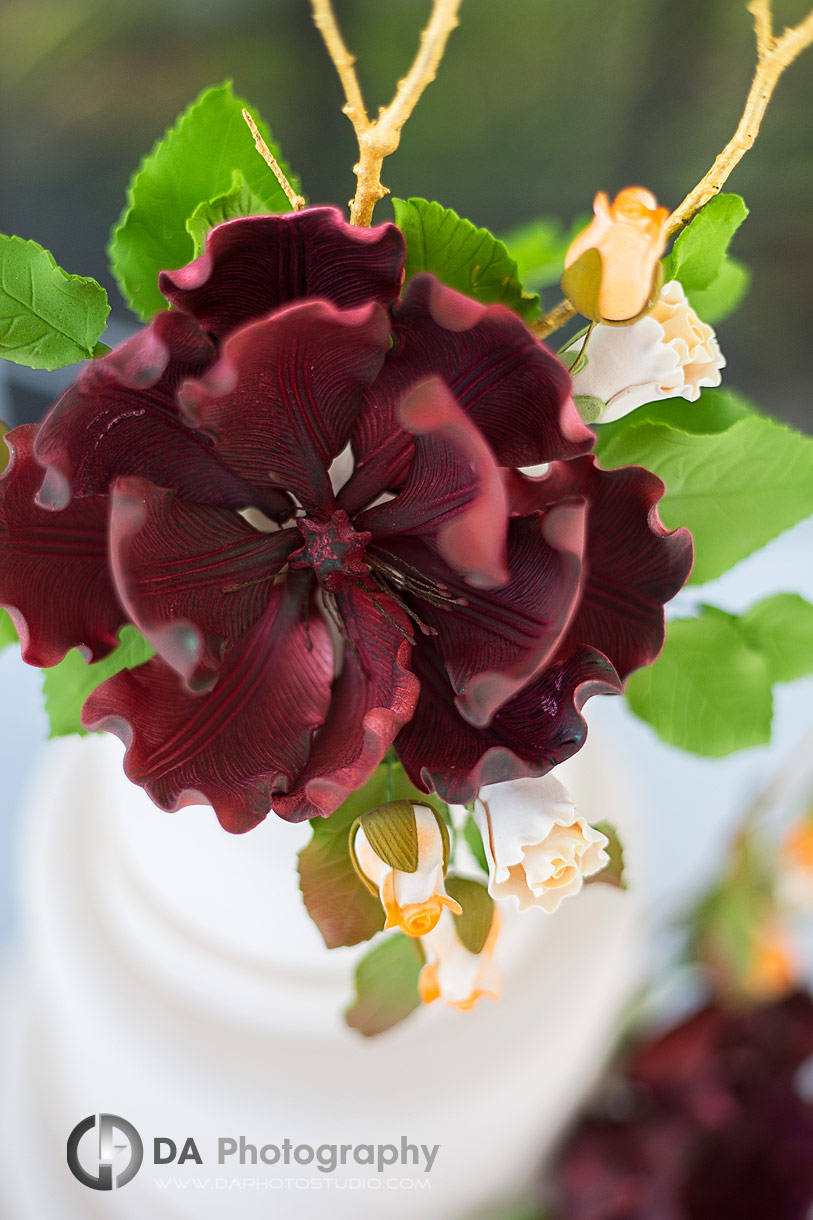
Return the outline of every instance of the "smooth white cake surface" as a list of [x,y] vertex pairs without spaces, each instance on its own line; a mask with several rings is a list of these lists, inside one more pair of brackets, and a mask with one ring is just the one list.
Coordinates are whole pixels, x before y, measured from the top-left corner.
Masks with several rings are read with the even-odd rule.
[[[640,966],[640,915],[633,895],[595,884],[550,917],[537,912],[507,918],[499,956],[505,976],[503,999],[464,1015],[435,1003],[378,1040],[364,1040],[344,1025],[341,1014],[352,998],[352,966],[367,947],[328,952],[300,904],[294,856],[311,831],[272,818],[244,837],[227,836],[207,807],[164,814],[122,776],[120,743],[106,736],[52,742],[44,755],[45,767],[29,795],[22,859],[23,939],[4,989],[2,1126],[7,1169],[0,1182],[2,1220],[83,1220],[96,1216],[126,1220],[199,1220],[279,1216],[285,1220],[344,1219],[462,1220],[489,1199],[512,1195],[533,1170],[606,1057],[620,1009],[634,987]],[[139,1174],[121,1190],[97,1193],[77,1183],[66,1168],[65,1145],[69,1132],[85,1116],[102,1112],[124,1116],[142,1133],[146,1158]],[[328,1175],[312,1165],[217,1164],[217,1140],[242,1136],[253,1145],[393,1144],[440,1145],[433,1167],[348,1165]],[[622,829],[635,868],[635,834],[628,788],[593,740],[561,773],[588,820],[612,820]],[[180,1148],[191,1135],[205,1164],[152,1165],[153,1138],[170,1137]]]

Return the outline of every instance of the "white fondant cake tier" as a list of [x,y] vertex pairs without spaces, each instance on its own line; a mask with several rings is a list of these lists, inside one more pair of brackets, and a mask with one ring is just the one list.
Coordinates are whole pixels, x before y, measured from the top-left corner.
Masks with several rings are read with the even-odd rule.
[[[25,923],[22,949],[3,990],[2,1115],[5,1172],[0,1179],[2,1220],[147,1220],[238,1220],[246,1218],[389,1220],[457,1220],[492,1198],[514,1194],[559,1131],[607,1053],[618,1013],[635,982],[640,960],[640,925],[632,895],[592,885],[551,917],[538,912],[506,918],[499,958],[504,972],[504,998],[465,1014],[434,1004],[378,1040],[364,1040],[343,1025],[342,1012],[352,997],[352,968],[365,948],[328,952],[301,905],[294,856],[311,832],[270,819],[244,837],[227,836],[207,807],[165,815],[122,776],[120,744],[109,736],[51,742],[44,771],[30,795],[21,873]],[[144,1137],[145,1163],[130,1184],[112,1192],[93,1191],[75,1181],[66,1167],[65,1140],[81,1118],[101,1112],[124,1116]],[[217,1139],[242,1137],[253,1145],[396,1144],[441,1145],[432,1169],[349,1164],[328,1175],[312,1165],[217,1164]],[[593,741],[561,772],[587,819],[616,821],[634,851],[629,794]],[[168,1137],[180,1148],[191,1135],[205,1164],[153,1165],[153,1138]]]

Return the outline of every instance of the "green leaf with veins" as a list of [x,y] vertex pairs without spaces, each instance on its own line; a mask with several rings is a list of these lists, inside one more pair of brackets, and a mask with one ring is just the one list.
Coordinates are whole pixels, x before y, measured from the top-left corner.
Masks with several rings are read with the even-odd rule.
[[452,210],[419,198],[404,200],[394,198],[395,221],[407,240],[406,279],[422,271],[432,272],[445,285],[486,304],[499,302],[529,321],[537,317],[540,310],[538,295],[527,295],[520,282],[516,264],[503,243],[484,228],[478,228]]
[[[695,561],[690,580],[694,585],[710,581],[790,527],[813,513],[813,439],[751,409],[740,395],[704,391],[696,404],[673,400],[644,407],[614,424],[602,428],[597,447],[600,464],[605,468],[639,464],[659,475],[668,491],[659,506],[661,518],[669,529],[687,525],[695,540]],[[710,404],[707,421],[702,422],[706,404]]]
[[248,103],[234,94],[230,81],[204,91],[142,161],[129,186],[127,207],[112,234],[109,250],[111,267],[125,298],[137,314],[145,320],[167,305],[156,284],[160,270],[182,267],[194,257],[195,244],[186,226],[201,204],[211,203],[231,194],[236,170],[250,193],[262,202],[264,212],[283,213],[292,209],[279,183],[258,152],[242,114],[243,107],[252,111],[260,131],[295,191],[300,185],[284,161],[267,126]]
[[813,673],[813,606],[798,594],[786,593],[768,597],[752,607],[737,620],[738,628],[749,647],[760,653],[765,661],[771,682],[789,682]]
[[46,712],[49,718],[51,738],[76,733],[85,735],[87,731],[81,726],[81,709],[86,699],[103,681],[126,668],[133,668],[149,660],[155,651],[134,627],[127,625],[119,633],[119,646],[107,657],[96,663],[88,664],[78,649],[73,649],[56,665],[43,671],[44,676],[43,687]]
[[663,261],[664,281],[676,280],[681,282],[692,305],[702,319],[710,323],[718,322],[730,314],[737,307],[747,291],[751,274],[742,264],[730,258],[727,252],[733,236],[748,214],[748,209],[740,195],[725,192],[710,199],[678,236],[669,255]]
[[57,265],[51,253],[35,242],[0,234],[0,357],[34,369],[52,370],[93,357],[98,341],[105,328],[110,308],[106,292],[94,279],[69,274]]
[[633,711],[651,725],[666,742],[704,756],[717,757],[770,741],[774,683],[813,672],[813,648],[811,632],[813,608],[801,598],[787,594],[767,599],[738,617],[706,605],[698,618],[675,620],[668,624],[664,649],[653,665],[630,675],[625,694]]
[[527,290],[538,292],[559,282],[564,270],[564,261],[566,253],[576,236],[584,230],[590,222],[591,216],[584,215],[577,218],[566,228],[559,219],[546,217],[533,220],[517,226],[502,238],[511,258],[515,260],[519,277]]
[[423,963],[423,955],[417,940],[398,931],[373,947],[360,961],[355,972],[356,999],[345,1015],[347,1024],[368,1038],[380,1034],[406,1018],[421,1004],[418,988],[418,980]]
[[732,314],[739,306],[749,290],[751,279],[750,269],[737,260],[728,257],[722,264],[719,274],[706,289],[695,289],[688,295],[691,304],[701,319],[712,325],[716,325]]
[[199,204],[190,218],[186,221],[186,228],[194,243],[193,257],[197,258],[204,248],[206,237],[213,227],[225,221],[242,217],[267,213],[268,211],[263,202],[248,186],[243,175],[239,170],[234,170],[229,191],[213,200]]

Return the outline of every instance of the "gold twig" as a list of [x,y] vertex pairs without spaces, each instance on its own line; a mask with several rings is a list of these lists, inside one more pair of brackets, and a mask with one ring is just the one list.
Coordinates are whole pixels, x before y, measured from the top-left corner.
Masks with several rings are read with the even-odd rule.
[[760,58],[771,51],[774,43],[773,28],[773,20],[771,8],[772,0],[751,0],[747,7],[749,12],[753,15],[758,54]]
[[531,324],[530,329],[538,338],[543,339],[563,326],[579,312],[568,299],[563,299],[539,319]]
[[338,74],[345,94],[346,103],[342,111],[350,120],[356,132],[369,126],[369,121],[355,67],[355,58],[348,50],[343,40],[332,6],[331,0],[312,0],[312,10],[314,22],[322,36],[324,42]]
[[[692,190],[670,216],[668,236],[673,236],[690,221],[705,204],[720,191],[733,170],[755,141],[764,115],[777,83],[785,70],[813,40],[813,10],[797,26],[786,28],[780,37],[774,36],[771,0],[751,0],[747,9],[753,14],[758,56],[757,66],[740,121],[733,136],[702,180]],[[563,300],[530,327],[539,338],[543,338],[558,329],[577,313],[569,301]]]
[[798,26],[788,28],[778,37],[773,36],[770,0],[754,0],[748,10],[754,15],[758,52],[757,67],[740,121],[732,138],[716,159],[711,169],[670,216],[669,237],[686,225],[708,200],[718,193],[735,167],[755,142],[767,107],[776,86],[784,71],[813,40],[813,9]]
[[418,52],[408,73],[398,84],[396,94],[389,105],[381,109],[377,120],[369,119],[354,65],[356,61],[345,45],[335,17],[331,0],[311,0],[314,21],[321,34],[341,81],[346,101],[343,111],[352,123],[359,144],[359,162],[353,167],[357,178],[356,194],[351,203],[351,223],[369,227],[376,202],[388,192],[379,179],[383,162],[399,145],[401,131],[425,88],[434,80],[449,35],[459,22],[457,16],[461,0],[434,0],[431,17],[421,36]]
[[255,147],[272,171],[294,210],[302,210],[306,205],[305,199],[295,193],[278,163],[265,142],[253,118],[246,108],[242,108],[242,115],[254,139]]

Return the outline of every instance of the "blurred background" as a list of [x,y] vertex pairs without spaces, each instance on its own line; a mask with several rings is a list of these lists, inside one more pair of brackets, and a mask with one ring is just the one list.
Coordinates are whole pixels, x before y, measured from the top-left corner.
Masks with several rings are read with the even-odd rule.
[[[595,191],[642,182],[673,208],[707,169],[735,128],[748,89],[755,55],[751,21],[740,0],[466,0],[459,29],[453,34],[438,78],[421,100],[382,176],[394,195],[424,195],[501,234],[535,216],[550,214],[567,221],[589,209]],[[311,22],[308,0],[3,0],[0,10],[0,101],[3,113],[0,230],[38,240],[70,272],[95,276],[110,290],[114,316],[127,317],[106,270],[104,249],[111,225],[122,209],[127,181],[140,158],[202,88],[231,75],[239,92],[264,114],[311,202],[345,202],[353,192],[354,136],[342,114],[338,81]],[[813,225],[813,54],[809,53],[782,79],[757,144],[729,181],[749,204],[753,214],[735,239],[734,253],[754,270],[753,287],[739,314],[719,327],[729,366],[727,378],[773,413],[810,430],[809,328],[813,304]],[[355,52],[369,109],[385,103],[408,65],[430,6],[428,0],[337,0],[336,7],[349,47]],[[29,418],[41,411],[34,380],[14,377],[15,415]],[[777,19],[794,23],[806,12],[805,0],[776,0]],[[380,221],[392,215],[386,201],[375,213]]]

